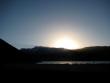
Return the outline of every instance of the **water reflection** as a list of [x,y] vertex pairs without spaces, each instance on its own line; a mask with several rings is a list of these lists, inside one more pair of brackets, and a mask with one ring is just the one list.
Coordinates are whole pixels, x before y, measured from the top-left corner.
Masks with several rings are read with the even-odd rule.
[[77,64],[110,64],[110,61],[43,61],[35,64],[70,64],[68,65]]

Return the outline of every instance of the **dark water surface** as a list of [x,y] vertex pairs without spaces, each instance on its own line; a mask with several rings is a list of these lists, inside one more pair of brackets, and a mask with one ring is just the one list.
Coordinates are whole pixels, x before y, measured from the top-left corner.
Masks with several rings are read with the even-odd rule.
[[110,64],[110,61],[41,61],[43,62],[39,62],[35,64],[67,64],[71,65],[78,64]]

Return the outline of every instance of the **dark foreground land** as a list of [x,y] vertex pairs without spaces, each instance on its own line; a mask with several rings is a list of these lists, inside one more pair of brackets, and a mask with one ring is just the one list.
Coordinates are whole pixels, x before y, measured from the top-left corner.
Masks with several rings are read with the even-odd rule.
[[84,72],[94,71],[97,72],[109,72],[110,70],[110,64],[45,64],[47,63],[41,64],[35,64],[44,61],[108,61],[109,63],[110,59],[110,46],[103,46],[89,47],[81,49],[75,50],[69,50],[61,48],[58,49],[58,48],[39,47],[30,48],[26,49],[27,48],[21,49],[19,49],[19,50],[9,44],[1,39],[0,40],[0,56],[2,63],[2,69],[5,70],[27,70],[44,71],[67,71]]
[[38,65],[34,64],[5,64],[4,67],[5,65],[4,69],[5,68],[4,70],[21,70],[26,71],[24,70],[28,71],[27,70],[31,71],[35,71],[39,72],[40,71],[65,71],[80,72],[110,72],[110,67],[109,69],[110,65],[106,64],[87,64],[77,65],[73,65],[61,64],[63,65],[59,64],[36,64]]

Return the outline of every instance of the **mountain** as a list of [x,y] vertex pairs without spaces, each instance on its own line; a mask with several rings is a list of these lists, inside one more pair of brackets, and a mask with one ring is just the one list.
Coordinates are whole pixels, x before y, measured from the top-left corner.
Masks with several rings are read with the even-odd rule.
[[75,50],[69,50],[61,48],[57,48],[41,47],[35,46],[37,47],[31,48],[24,48],[19,50],[8,43],[1,39],[0,40],[0,58],[3,66],[3,70],[35,70],[39,72],[40,71],[58,71],[56,70],[63,71],[110,71],[110,64],[88,64],[82,65],[84,64],[74,65],[66,65],[68,64],[61,65],[57,64],[51,65],[46,64],[40,65],[35,63],[42,61],[110,61],[110,47],[108,46],[107,46],[89,47],[81,49]]
[[51,61],[97,61],[95,60],[100,61],[110,61],[110,46],[103,46],[87,47],[82,49],[74,50],[69,50],[61,48],[55,48],[43,47],[39,47],[37,46],[33,48],[24,48],[19,50],[8,43],[1,39],[0,40],[0,57],[2,61],[2,63],[34,63],[42,61],[48,61],[46,60]]
[[[13,63],[11,64],[15,63],[13,64],[20,63],[36,63],[36,62],[40,60],[36,59],[37,58],[33,55],[27,54],[29,52],[25,53],[24,53],[11,45],[5,41],[1,39],[0,40],[0,58],[2,62],[2,64],[8,64]],[[37,56],[37,55],[36,54],[36,56]]]
[[0,40],[0,50],[3,50],[1,51],[5,50],[16,51],[17,49],[8,43],[1,39]]
[[28,63],[32,62],[32,56],[26,55],[24,54],[19,50],[8,43],[1,39],[0,40],[0,58],[3,64],[7,63],[5,64],[10,63],[15,63],[13,64],[18,63]]
[[0,40],[0,55],[2,56],[0,56],[3,63],[15,63],[16,61],[16,56],[18,56],[19,52],[20,51],[8,43],[1,39]]
[[77,60],[86,61],[96,61],[94,60],[103,61],[101,60],[106,61],[108,61],[109,60],[110,62],[110,46],[96,46],[94,47],[88,47],[81,49],[73,50],[69,50],[61,48],[57,48],[41,47],[36,47],[28,49],[27,48],[21,49],[22,52],[28,55],[29,55],[33,56],[35,60],[42,60],[40,61],[44,60],[48,60],[53,61],[51,60],[57,61],[55,60],[60,60],[67,61],[65,60],[73,61]]

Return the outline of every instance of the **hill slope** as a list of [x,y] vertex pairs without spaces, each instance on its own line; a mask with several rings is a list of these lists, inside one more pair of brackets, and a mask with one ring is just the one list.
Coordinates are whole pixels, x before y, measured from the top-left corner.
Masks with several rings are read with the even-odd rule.
[[102,61],[110,61],[110,47],[108,46],[109,47],[105,46],[89,47],[81,49],[75,50],[69,50],[61,48],[55,48],[43,47],[39,47],[29,48],[31,49],[27,48],[21,49],[19,50],[14,47],[1,39],[0,40],[0,55],[2,56],[0,56],[2,60],[3,63],[36,63],[36,62],[49,60],[52,61],[52,60],[55,61],[73,61],[77,60],[84,61],[96,61],[96,60],[100,61],[104,60]]

